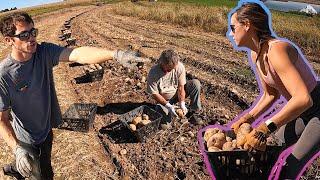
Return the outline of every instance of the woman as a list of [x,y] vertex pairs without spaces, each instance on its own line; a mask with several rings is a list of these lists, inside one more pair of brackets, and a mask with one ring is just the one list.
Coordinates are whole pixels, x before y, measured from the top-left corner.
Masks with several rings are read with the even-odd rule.
[[295,46],[289,42],[275,38],[272,34],[268,21],[269,16],[261,5],[257,3],[250,2],[242,5],[232,14],[229,23],[231,31],[229,35],[233,38],[234,42],[237,47],[243,47],[251,50],[250,56],[254,64],[254,68],[258,75],[263,92],[255,106],[231,126],[236,132],[242,123],[252,123],[270,108],[279,97],[283,96],[287,101],[283,108],[271,118],[260,124],[246,137],[246,141],[243,146],[249,150],[256,149],[261,150],[265,150],[266,142],[266,138],[270,133],[275,132],[276,136],[283,140],[288,147],[294,144],[293,149],[286,161],[286,165],[282,169],[280,175],[280,179],[295,179],[308,161],[319,152],[320,143],[320,84],[317,80],[313,71],[305,61],[303,56]]

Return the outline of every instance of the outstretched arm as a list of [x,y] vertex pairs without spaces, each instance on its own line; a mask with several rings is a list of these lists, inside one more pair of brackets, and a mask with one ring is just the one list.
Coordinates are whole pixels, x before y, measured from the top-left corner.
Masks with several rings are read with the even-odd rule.
[[115,60],[121,64],[122,65],[129,68],[134,68],[137,64],[139,62],[150,62],[150,58],[145,58],[139,57],[138,53],[134,51],[126,50],[128,51],[118,50],[110,50],[102,48],[84,46],[86,47],[80,47],[73,49],[68,48],[64,49],[60,55],[59,60],[59,61],[63,61],[68,62],[66,61],[76,62],[82,64],[95,64],[102,63],[109,60]]
[[89,47],[85,46],[86,47],[79,47],[74,49],[68,48],[65,49],[61,54],[59,59],[61,60],[59,61],[67,61],[76,62],[82,64],[91,64],[100,63],[104,62],[108,60],[112,60],[114,55],[116,51],[104,49],[102,48],[93,47]]

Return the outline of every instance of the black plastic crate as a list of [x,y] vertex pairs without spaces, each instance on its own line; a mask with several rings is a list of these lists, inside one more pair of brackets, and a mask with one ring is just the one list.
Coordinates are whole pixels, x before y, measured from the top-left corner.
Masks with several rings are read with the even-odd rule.
[[[120,119],[124,125],[126,127],[134,134],[139,142],[146,142],[147,137],[150,137],[158,131],[159,125],[162,118],[162,115],[157,112],[151,108],[145,105],[143,105],[133,110],[122,115],[121,115]],[[134,118],[143,114],[145,114],[149,116],[149,120],[152,122],[135,130],[137,131],[132,131],[130,127],[129,128],[129,123],[131,123]]]
[[104,68],[90,72],[86,72],[86,74],[82,76],[74,78],[77,84],[86,83],[97,81],[101,81],[103,77],[104,73]]
[[62,119],[63,121],[59,128],[61,129],[65,129],[74,131],[87,132],[93,127],[93,124],[95,117],[97,109],[97,104],[86,104],[76,103],[72,105],[71,105],[63,115]]
[[101,81],[103,77],[104,72],[104,68],[101,68],[101,69],[90,72],[85,73],[88,75],[91,81]]
[[[206,148],[205,152],[211,165],[211,168],[217,180],[224,179],[236,180],[239,179],[267,179],[271,171],[279,156],[284,148],[284,144],[272,145],[274,146],[267,145],[265,152],[258,151],[254,151],[250,152],[245,150],[237,149],[232,151],[228,151],[208,152]],[[226,135],[234,139],[235,135],[233,131],[227,131]]]

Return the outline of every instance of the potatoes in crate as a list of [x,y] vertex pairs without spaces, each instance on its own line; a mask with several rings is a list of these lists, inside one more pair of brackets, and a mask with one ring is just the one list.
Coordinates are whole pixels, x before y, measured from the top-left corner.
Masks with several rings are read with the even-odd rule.
[[137,117],[132,120],[132,124],[136,125],[140,123],[142,120],[142,118],[143,117],[139,116]]
[[251,132],[252,130],[252,129],[251,125],[247,123],[243,123],[239,128],[237,135],[236,133],[236,138],[237,146],[238,148],[243,149],[243,145],[245,144],[245,136]]
[[140,123],[144,125],[144,126],[152,122],[149,120],[142,120]]
[[222,150],[227,151],[233,151],[235,149],[232,142],[225,142],[222,147]]
[[129,124],[130,128],[132,131],[136,131],[136,125],[132,124]]
[[[250,124],[246,123],[243,123],[239,128],[238,132],[235,135],[235,137],[230,134],[223,131],[217,128],[210,128],[206,129],[206,130],[203,137],[208,152],[228,151],[232,151],[236,149],[244,149],[244,145],[246,141],[246,135],[250,133],[253,129]],[[280,140],[273,135],[272,134],[267,138],[267,142],[266,144],[270,146],[275,146],[283,143]]]
[[208,148],[208,152],[217,152],[222,150],[216,147],[212,146]]
[[136,129],[140,128],[152,122],[150,121],[152,120],[150,120],[148,115],[147,114],[143,114],[141,115],[140,115],[134,118],[130,124],[129,125],[131,130],[136,131]]
[[238,133],[234,139],[226,134],[225,132],[217,128],[209,128],[205,131],[204,135],[204,139],[206,143],[206,146],[209,152],[226,151],[232,151],[238,148],[242,148],[243,145],[245,141],[245,135],[251,132],[252,128],[250,124],[246,123],[245,123],[240,126]]
[[223,144],[226,142],[226,138],[225,134],[221,131],[221,132],[216,133],[211,136],[207,142],[207,147],[211,147],[212,146],[216,147],[220,149],[222,149]]
[[143,114],[142,117],[143,120],[149,120],[149,116],[147,114]]
[[205,132],[204,137],[204,139],[207,143],[209,139],[213,134],[215,134],[220,130],[217,128],[208,128]]

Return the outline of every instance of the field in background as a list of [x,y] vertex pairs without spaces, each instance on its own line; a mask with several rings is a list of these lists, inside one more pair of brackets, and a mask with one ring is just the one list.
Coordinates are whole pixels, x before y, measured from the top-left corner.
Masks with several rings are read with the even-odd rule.
[[[227,30],[227,15],[233,5],[237,1],[209,1],[205,0],[203,1],[183,0],[185,1],[169,0],[173,3],[163,2],[151,3],[142,1],[137,3],[125,2],[120,3],[114,8],[114,12],[120,15],[138,17],[145,20],[152,20],[160,22],[180,25],[184,27],[194,27],[202,29],[209,32],[213,32],[224,35]],[[302,48],[307,55],[312,57],[312,61],[320,61],[316,57],[320,52],[320,16],[310,17],[296,14],[279,12],[277,11],[272,11],[273,27],[278,36],[286,38],[292,41]],[[181,3],[183,2],[189,2],[187,3]]]
[[197,5],[204,6],[225,6],[231,8],[237,5],[238,0],[159,0],[165,2],[183,3],[185,4],[186,3]]
[[[204,103],[207,108],[211,110],[209,118],[222,120],[231,119],[239,110],[238,103],[242,100],[249,102],[251,95],[255,93],[252,89],[256,89],[250,69],[246,68],[242,60],[225,41],[224,34],[227,29],[226,15],[233,6],[228,0],[216,1],[201,1],[191,0],[150,3],[146,1],[131,4],[128,0],[122,3],[109,6],[116,12],[125,16],[116,16],[107,8],[84,14],[73,21],[73,31],[77,38],[77,46],[92,45],[102,47],[113,47],[122,48],[128,44],[141,48],[148,57],[158,57],[158,53],[165,47],[170,46],[191,59],[185,59],[184,63],[191,74],[195,74],[198,78],[211,79],[203,87],[205,99]],[[99,151],[100,145],[96,139],[96,132],[89,135],[79,133],[75,134],[58,130],[57,135],[53,161],[57,179],[105,179],[115,170],[111,168],[112,162]],[[172,140],[180,146],[172,146],[161,152],[152,148],[156,147],[162,149],[164,140],[159,144],[143,144],[115,145],[110,143],[112,150],[110,154],[115,154],[116,159],[121,160],[122,164],[127,164],[124,170],[128,173],[134,172],[133,177],[144,176],[153,170],[158,173],[162,172],[158,169],[146,166],[152,162],[160,167],[171,167],[171,162],[180,162],[181,157],[187,158],[180,168],[181,174],[186,173],[187,177],[196,177],[201,171],[196,163],[199,156],[196,141],[183,134],[186,138],[188,143]],[[135,84],[126,86],[127,90],[121,88],[129,74],[124,74],[121,67],[111,67],[117,72],[105,76],[103,81],[90,84],[76,85],[71,80],[82,72],[82,67],[71,68],[66,65],[61,64],[55,75],[57,82],[56,86],[61,106],[66,107],[72,102],[101,100],[105,103],[126,102],[136,96],[135,102],[146,96],[142,93],[145,88],[134,95],[126,93],[135,89]],[[50,43],[58,37],[59,28],[72,14],[62,16],[63,11],[71,11],[76,5],[85,9],[87,5],[114,2],[109,0],[100,1],[84,0],[72,0],[65,2],[25,9],[29,13],[42,19],[41,31]],[[291,39],[296,38],[308,44],[308,36],[316,35],[314,26],[319,28],[319,22],[309,17],[293,14],[273,12],[276,33],[293,33],[284,37]],[[114,120],[112,112],[105,115],[99,115],[96,120],[96,128]],[[301,179],[304,180],[319,174],[320,158],[311,167],[307,176]],[[119,149],[128,149],[127,157],[118,155]],[[191,152],[197,152],[191,156],[180,155],[179,152],[190,152],[190,148],[194,148]],[[198,127],[193,127],[190,131],[196,134]],[[170,133],[172,137],[164,135],[159,138],[167,137],[178,139]],[[311,47],[309,51],[305,51],[310,54],[315,51]],[[139,20],[139,18],[153,21],[148,22]],[[131,166],[139,169],[129,171]],[[7,154],[2,153],[2,157],[8,158]],[[57,21],[55,25],[51,25],[52,21]],[[167,156],[169,151],[174,156]],[[229,93],[231,97],[238,97],[239,99],[230,98]],[[185,150],[183,144],[188,146]],[[177,131],[172,133],[177,136]],[[202,30],[209,32],[214,33],[206,33]],[[3,152],[10,152],[8,149]],[[93,27],[92,22],[96,23]]]
[[[70,8],[79,6],[98,5],[101,3],[115,3],[121,1],[119,0],[68,0],[66,1],[55,3],[45,5],[41,5],[32,7],[24,8],[16,10],[17,11],[25,11],[29,13],[30,15],[35,16],[41,15],[47,13],[53,12],[58,10]],[[0,13],[0,18],[5,15],[15,11],[10,11],[8,12]]]

